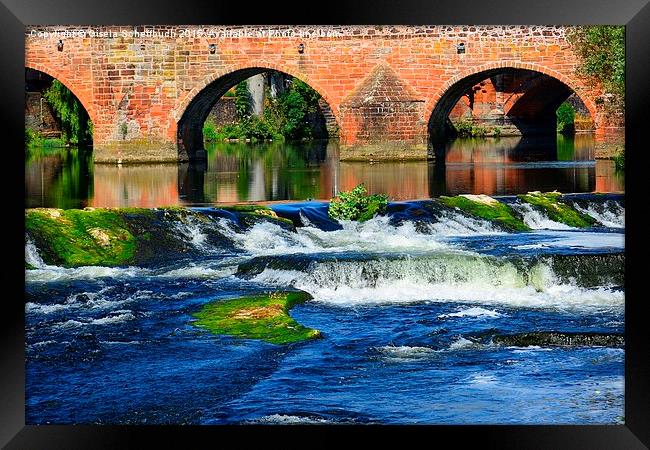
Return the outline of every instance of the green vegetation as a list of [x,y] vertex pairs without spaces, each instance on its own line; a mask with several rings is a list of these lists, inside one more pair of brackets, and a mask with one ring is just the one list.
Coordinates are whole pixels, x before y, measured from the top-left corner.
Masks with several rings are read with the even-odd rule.
[[[93,266],[147,265],[165,260],[171,260],[202,252],[183,231],[179,232],[179,226],[201,223],[201,227],[211,245],[230,248],[233,242],[212,219],[210,215],[183,207],[165,207],[161,208],[100,208],[68,209],[38,208],[25,210],[25,225],[27,237],[36,245],[43,260],[47,264],[66,267]],[[247,230],[261,222],[273,223],[290,232],[295,232],[295,226],[290,219],[279,217],[268,207],[256,205],[221,207],[236,216],[237,227]]]
[[236,85],[234,92],[235,102],[237,114],[240,119],[242,119],[249,115],[251,104],[251,98],[248,90],[247,83],[245,80]]
[[578,69],[578,74],[589,78],[593,81],[601,83],[606,93],[612,95],[608,105],[619,111],[623,111],[625,91],[625,26],[599,25],[575,27],[568,37],[570,41],[575,47],[577,53],[581,59],[581,63]]
[[568,225],[573,227],[584,228],[592,226],[596,223],[595,219],[588,215],[579,212],[567,205],[558,201],[562,193],[554,192],[546,193],[534,192],[529,192],[528,194],[518,195],[519,199],[532,205],[544,211],[550,220]]
[[25,213],[26,219],[25,224],[26,230],[35,240],[39,249],[48,255],[50,260],[59,265],[66,267],[73,267],[85,265],[95,265],[112,266],[126,264],[133,260],[136,248],[136,239],[129,229],[117,210],[102,209],[88,210],[28,209]]
[[25,128],[25,141],[26,147],[30,149],[43,148],[48,149],[61,148],[66,146],[66,142],[62,139],[56,138],[45,138],[37,131],[30,128]]
[[92,141],[93,127],[88,115],[83,106],[70,90],[57,80],[54,80],[49,88],[44,92],[43,96],[52,108],[55,115],[61,124],[62,130],[62,139],[67,142],[78,145]]
[[623,148],[614,155],[613,158],[615,165],[615,170],[618,171],[624,171],[625,167],[625,157],[624,148]]
[[567,102],[563,102],[557,110],[556,112],[557,120],[557,132],[564,135],[569,135],[575,133],[575,111],[571,105]]
[[305,83],[294,77],[289,88],[275,99],[267,95],[263,116],[250,115],[250,108],[251,99],[245,81],[238,84],[234,90],[235,105],[239,121],[234,124],[218,126],[210,119],[206,120],[203,129],[204,141],[221,141],[229,139],[246,140],[257,142],[268,140],[278,141],[283,140],[308,140],[313,138],[312,131],[306,116],[317,111],[320,95]]
[[387,207],[388,199],[387,195],[383,194],[378,194],[368,195],[367,190],[362,183],[348,192],[340,192],[337,197],[331,200],[329,206],[328,211],[329,217],[339,220],[355,220],[361,222],[366,221],[374,217],[376,214],[385,212]]
[[312,298],[307,292],[276,292],[265,295],[258,295],[217,301],[207,304],[198,312],[192,315],[198,319],[192,324],[206,329],[215,334],[228,335],[240,338],[263,340],[275,344],[287,344],[317,338],[321,336],[319,331],[302,326],[293,320],[288,313],[293,306],[307,301]]
[[487,136],[500,137],[502,132],[501,128],[496,126],[494,127],[486,127],[474,124],[473,120],[470,118],[464,118],[454,124],[455,129],[457,133],[458,137],[485,137]]
[[496,222],[513,231],[529,231],[530,229],[514,212],[509,206],[487,196],[464,196],[460,195],[453,197],[441,196],[438,201],[449,207],[457,208],[467,213],[483,219]]
[[28,149],[44,148],[58,148],[65,147],[69,145],[81,145],[92,141],[93,127],[86,111],[74,94],[56,79],[49,88],[43,92],[43,96],[52,109],[62,129],[61,138],[45,138],[36,130],[26,127],[25,130],[25,144]]
[[250,198],[254,173],[253,167],[263,167],[266,179],[275,179],[281,185],[287,186],[287,196],[294,199],[321,198],[321,186],[313,176],[317,171],[304,156],[316,148],[325,148],[327,143],[321,142],[317,144],[298,142],[265,142],[252,145],[241,142],[212,142],[205,145],[209,160],[221,161],[225,158],[231,158],[237,161],[236,191],[239,199],[245,199]]

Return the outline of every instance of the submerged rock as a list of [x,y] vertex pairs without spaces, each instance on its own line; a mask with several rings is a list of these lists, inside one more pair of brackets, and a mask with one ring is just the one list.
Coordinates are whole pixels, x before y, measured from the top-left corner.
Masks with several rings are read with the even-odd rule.
[[192,325],[204,328],[215,334],[228,335],[239,338],[258,339],[275,344],[287,344],[321,337],[321,333],[317,330],[304,327],[293,320],[288,313],[293,306],[307,301],[312,298],[310,294],[302,291],[294,292],[279,292],[215,301],[204,306],[200,311],[193,314],[196,319]]
[[534,332],[503,335],[496,334],[492,338],[492,342],[499,345],[523,347],[532,346],[558,346],[565,347],[588,346],[624,347],[624,335],[615,333],[575,333],[547,331],[549,332]]
[[562,282],[575,284],[582,287],[590,287],[608,285],[618,286],[622,287],[625,282],[625,254],[622,252],[614,253],[592,254],[578,255],[556,255],[541,257],[540,260],[550,265],[553,272]]
[[243,279],[251,279],[258,275],[267,269],[293,271],[306,271],[314,261],[313,255],[303,254],[290,254],[292,255],[272,256],[259,256],[243,262],[238,265],[236,276]]

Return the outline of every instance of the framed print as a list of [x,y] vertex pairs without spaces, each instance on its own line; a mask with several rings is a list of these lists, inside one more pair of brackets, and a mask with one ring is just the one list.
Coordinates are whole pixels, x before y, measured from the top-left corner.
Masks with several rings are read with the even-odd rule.
[[24,183],[24,198],[8,192],[11,255],[25,260],[8,266],[5,276],[18,295],[8,297],[3,358],[6,374],[2,442],[7,448],[142,447],[156,438],[181,447],[197,439],[284,433],[327,434],[354,433],[370,438],[389,432],[448,437],[498,448],[644,448],[647,444],[648,370],[641,279],[630,268],[641,267],[643,189],[639,187],[647,57],[644,52],[650,8],[643,0],[616,5],[581,2],[526,7],[502,0],[498,8],[477,4],[327,6],[322,16],[283,6],[252,12],[222,4],[128,5],[120,0],[109,5],[79,3],[51,8],[37,1],[3,6],[7,123],[17,141],[8,152],[8,186]]

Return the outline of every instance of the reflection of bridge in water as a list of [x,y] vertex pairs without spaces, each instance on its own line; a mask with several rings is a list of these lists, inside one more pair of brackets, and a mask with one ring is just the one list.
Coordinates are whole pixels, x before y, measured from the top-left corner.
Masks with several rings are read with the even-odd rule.
[[452,142],[447,149],[447,163],[428,161],[382,162],[377,163],[340,161],[336,142],[320,142],[311,147],[300,167],[294,163],[283,166],[279,157],[276,161],[267,153],[250,149],[238,156],[223,149],[210,152],[207,163],[202,165],[184,164],[179,167],[178,183],[181,201],[192,203],[234,202],[243,201],[267,201],[310,198],[329,199],[340,191],[349,190],[362,182],[372,193],[386,193],[396,200],[423,198],[464,193],[484,193],[494,195],[514,194],[533,190],[570,192],[623,191],[623,185],[613,170],[609,170],[610,161],[594,161],[594,135],[578,135],[574,138],[533,138],[519,137],[495,139],[460,139]]
[[348,190],[363,182],[371,192],[384,193],[397,200],[423,198],[462,193],[511,194],[533,190],[571,192],[611,192],[624,190],[622,174],[615,172],[613,162],[608,160],[593,160],[594,140],[593,135],[578,135],[573,139],[558,138],[549,140],[544,138],[459,139],[449,144],[446,164],[430,161],[382,162],[377,163],[340,161],[338,144],[335,140],[300,144],[268,144],[251,146],[242,144],[219,144],[208,148],[208,159],[202,163],[117,165],[93,164],[91,154],[61,148],[61,154],[36,155],[28,160],[26,168],[26,204],[30,206],[77,207],[91,206],[123,207],[127,206],[150,207],[175,205],[210,204],[221,202],[302,200],[310,198],[327,200],[342,190]]

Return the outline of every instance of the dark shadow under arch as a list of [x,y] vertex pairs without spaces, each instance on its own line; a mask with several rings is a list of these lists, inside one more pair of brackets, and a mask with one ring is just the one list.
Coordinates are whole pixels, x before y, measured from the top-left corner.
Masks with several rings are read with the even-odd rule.
[[555,112],[562,103],[574,93],[572,89],[557,78],[535,70],[512,68],[507,67],[484,70],[463,78],[450,86],[438,101],[433,109],[428,123],[430,151],[437,159],[444,158],[444,144],[454,134],[449,115],[460,98],[482,81],[504,74],[520,75],[524,81],[521,85],[517,86],[518,92],[507,94],[511,96],[518,94],[514,98],[504,119],[517,128],[523,136],[530,135],[550,135],[556,132],[556,119]]
[[[280,72],[286,75],[291,75],[281,71],[264,67],[253,67],[233,71],[220,77],[209,84],[194,96],[184,111],[178,122],[177,131],[177,141],[180,161],[187,161],[204,160],[206,155],[203,140],[203,125],[214,105],[229,89],[241,82],[255,75],[272,71]],[[319,106],[327,123],[327,129],[331,136],[338,127],[330,106],[324,99],[323,95],[319,92],[321,96]]]

